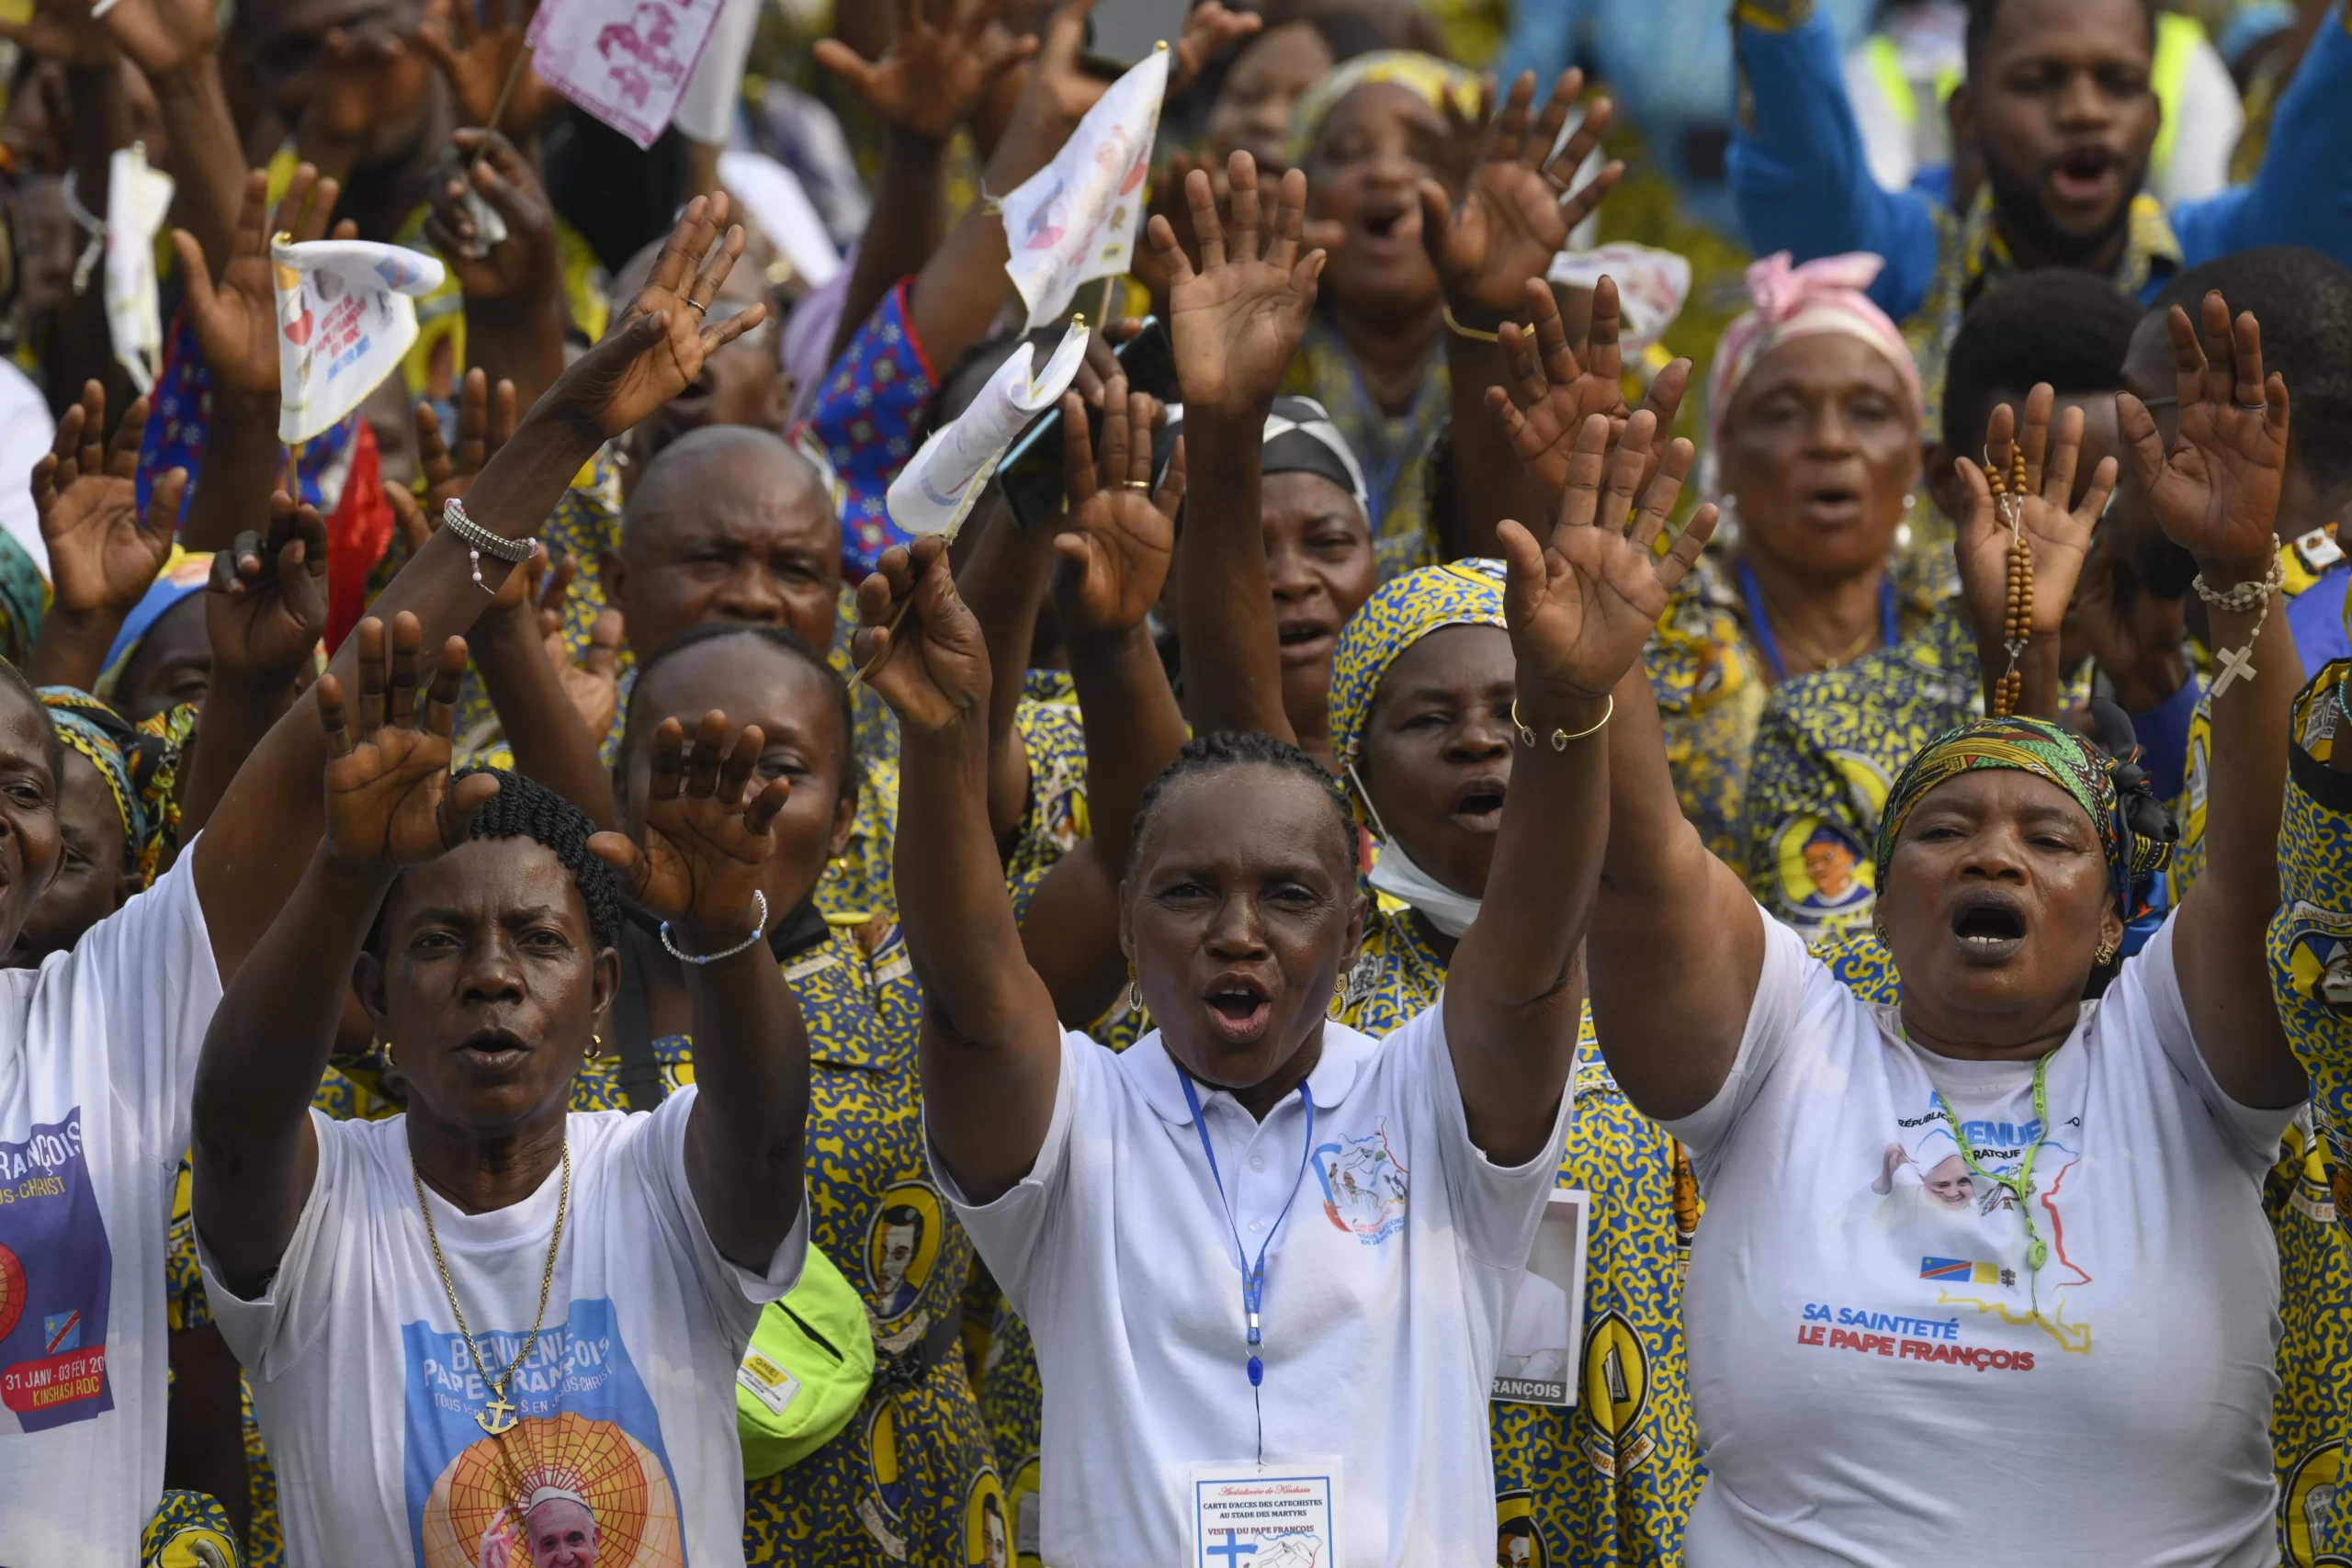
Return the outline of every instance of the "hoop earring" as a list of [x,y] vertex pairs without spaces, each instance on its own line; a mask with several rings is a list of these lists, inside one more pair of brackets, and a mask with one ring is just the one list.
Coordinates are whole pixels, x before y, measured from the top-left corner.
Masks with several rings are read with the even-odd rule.
[[1144,1011],[1144,1004],[1140,995],[1136,966],[1131,959],[1128,967],[1128,982],[1126,989],[1127,1012],[1131,1015],[1138,1015]]
[[376,1043],[385,1063],[389,1066],[397,1066],[392,1043],[388,1040],[380,1040]]

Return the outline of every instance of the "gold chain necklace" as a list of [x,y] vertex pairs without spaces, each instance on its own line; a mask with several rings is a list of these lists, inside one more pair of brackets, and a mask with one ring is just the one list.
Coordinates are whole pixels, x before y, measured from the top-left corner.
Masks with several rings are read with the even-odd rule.
[[475,1415],[477,1425],[492,1437],[503,1435],[516,1424],[515,1407],[506,1396],[514,1376],[534,1348],[543,1325],[567,1213],[571,1171],[567,1136],[561,1149],[562,1176],[556,1220],[540,1287],[537,1314],[528,1337],[501,1377],[492,1379],[468,1325],[442,1251],[412,1147],[412,1176],[432,1252],[446,1294],[475,1370],[494,1395],[485,1410]]

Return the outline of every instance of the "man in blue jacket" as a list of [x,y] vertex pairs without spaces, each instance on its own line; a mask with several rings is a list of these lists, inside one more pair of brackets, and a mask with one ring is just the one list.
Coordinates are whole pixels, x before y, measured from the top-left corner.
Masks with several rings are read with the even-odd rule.
[[2064,265],[2107,275],[2123,293],[2148,302],[2179,269],[2256,245],[2302,244],[2352,264],[2352,34],[2341,3],[2322,24],[2274,119],[2264,166],[2255,181],[2165,214],[2142,187],[2163,112],[2151,84],[2155,19],[2151,0],[1971,0],[1966,39],[1968,74],[1951,105],[1955,141],[1975,151],[1985,176],[1966,210],[1950,211],[1916,191],[1886,192],[1872,180],[1841,73],[1836,33],[1812,0],[1736,0],[1733,21],[1742,88],[1728,171],[1749,242],[1759,254],[1789,249],[1798,261],[1851,251],[1877,252],[1887,264],[1869,293],[1905,327],[1921,363],[1931,429],[1939,420],[1944,356],[1966,308],[1990,279],[2014,269]]

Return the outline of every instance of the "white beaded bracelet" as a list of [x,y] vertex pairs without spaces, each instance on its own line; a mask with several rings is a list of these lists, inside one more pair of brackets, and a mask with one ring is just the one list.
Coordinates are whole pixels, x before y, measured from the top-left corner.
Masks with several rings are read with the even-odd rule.
[[2258,673],[2251,662],[2252,653],[2265,626],[2271,599],[2284,585],[2283,560],[2274,557],[2267,573],[2263,579],[2244,581],[2222,592],[2209,587],[2200,573],[2192,580],[2192,587],[2204,604],[2226,613],[2242,615],[2257,609],[2261,612],[2244,649],[2221,651],[2215,657],[2220,674],[2211,689],[2208,698],[2217,700],[2233,682],[2242,678],[2250,681]]
[[749,949],[763,938],[767,919],[767,906],[763,892],[754,889],[756,910],[752,932],[741,942],[724,950],[706,954],[688,953],[678,947],[672,937],[670,921],[665,920],[660,925],[660,935],[663,947],[673,957],[689,964],[702,965],[734,956]]
[[484,552],[513,566],[528,561],[537,549],[535,539],[510,539],[489,531],[471,520],[459,498],[453,497],[445,503],[442,525],[469,546],[473,583],[486,593],[495,595],[497,590],[484,582],[479,563]]

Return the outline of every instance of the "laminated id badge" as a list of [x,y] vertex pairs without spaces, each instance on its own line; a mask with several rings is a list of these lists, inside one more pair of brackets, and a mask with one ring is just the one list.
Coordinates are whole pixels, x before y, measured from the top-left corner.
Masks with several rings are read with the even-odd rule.
[[1526,1267],[1509,1310],[1492,1382],[1491,1401],[1572,1407],[1576,1402],[1585,1292],[1589,1201],[1585,1191],[1555,1189],[1549,1193]]
[[1303,1460],[1193,1467],[1186,1511],[1193,1526],[1192,1568],[1337,1568],[1341,1562],[1339,1537],[1342,1492],[1340,1458],[1332,1456]]

